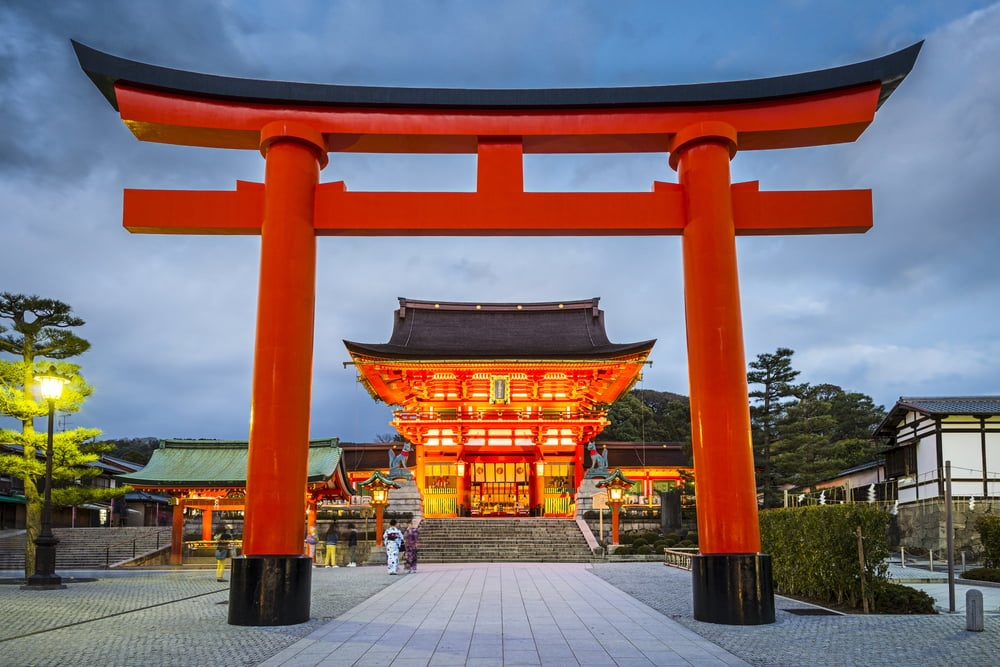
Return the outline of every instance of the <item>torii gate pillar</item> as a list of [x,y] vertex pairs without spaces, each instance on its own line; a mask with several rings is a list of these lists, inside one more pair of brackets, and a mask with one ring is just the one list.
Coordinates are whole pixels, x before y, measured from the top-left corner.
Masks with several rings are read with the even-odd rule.
[[677,133],[671,147],[670,164],[677,169],[679,181],[685,192],[686,225],[682,237],[693,456],[697,479],[698,524],[700,553],[692,562],[694,609],[695,619],[731,624],[761,624],[775,621],[770,556],[760,553],[760,542],[737,265],[735,232],[729,163],[736,152],[737,131],[721,121],[691,125]]
[[[124,227],[136,233],[261,234],[261,266],[243,558],[234,563],[229,623],[244,625],[285,625],[308,619],[311,569],[301,553],[304,532],[315,278],[315,236],[481,236],[682,235],[694,459],[701,549],[693,570],[696,620],[745,625],[774,622],[770,561],[760,547],[735,246],[736,235],[859,233],[872,227],[871,191],[760,192],[757,183],[730,184],[729,163],[736,151],[802,147],[855,141],[913,66],[920,43],[878,59],[827,70],[752,81],[617,89],[477,90],[377,88],[247,80],[176,71],[121,59],[74,43],[81,65],[139,140],[186,145],[262,151],[266,157],[265,184],[238,183],[235,192],[125,191]],[[318,183],[328,152],[477,154],[477,192],[348,192],[344,183]],[[668,153],[679,183],[654,183],[651,192],[524,193],[522,154],[625,153]]]
[[275,121],[262,128],[260,149],[266,160],[257,320],[247,472],[246,515],[256,520],[244,522],[243,550],[246,556],[232,560],[229,623],[237,625],[267,625],[300,623],[309,620],[312,561],[303,554],[303,522],[306,512],[305,494],[293,490],[306,489],[311,400],[311,382],[314,328],[316,241],[313,228],[314,196],[321,168],[327,164],[326,144],[319,132],[301,123]]

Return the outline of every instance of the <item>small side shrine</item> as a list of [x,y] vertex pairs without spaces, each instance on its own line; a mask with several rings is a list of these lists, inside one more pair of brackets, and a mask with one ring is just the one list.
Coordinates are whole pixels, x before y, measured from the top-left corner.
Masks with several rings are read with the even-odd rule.
[[[172,520],[171,564],[181,564],[182,558],[184,518],[186,508],[202,511],[202,540],[212,540],[213,512],[224,511],[243,511],[245,506],[248,448],[248,441],[192,440],[162,440],[145,467],[138,471],[116,477],[138,490],[155,491],[168,495],[174,505]],[[342,451],[336,438],[310,441],[306,489],[307,520],[310,525],[314,523],[317,504],[328,499],[349,500],[354,492],[344,466]]]
[[598,299],[536,303],[448,303],[400,298],[391,338],[385,345],[345,341],[361,382],[373,398],[396,407],[391,424],[413,446],[412,471],[423,498],[425,516],[573,516],[576,490],[584,476],[584,449],[609,422],[605,416],[610,404],[637,382],[655,341],[620,344],[608,340]]

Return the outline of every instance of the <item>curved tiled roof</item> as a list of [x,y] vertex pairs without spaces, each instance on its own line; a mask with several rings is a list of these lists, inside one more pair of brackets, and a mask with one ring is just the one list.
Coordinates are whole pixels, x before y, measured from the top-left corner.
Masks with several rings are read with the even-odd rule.
[[[139,471],[115,476],[121,480],[132,485],[146,487],[242,487],[246,485],[248,441],[189,440],[162,440],[159,449],[154,450],[148,464]],[[342,454],[336,438],[310,441],[307,477],[308,483],[320,482],[328,479],[336,473]]]
[[580,301],[533,303],[455,303],[421,301],[399,298],[400,306],[395,313],[393,332],[387,344],[375,344],[344,341],[350,353],[389,359],[467,360],[472,359],[581,359],[612,358],[650,351],[656,340],[622,344],[609,342],[605,329],[603,311],[598,308],[599,298]]
[[1000,396],[981,396],[979,397],[950,397],[928,398],[901,397],[898,402],[899,406],[912,409],[930,415],[964,414],[969,415],[1000,414]]
[[930,417],[940,417],[952,415],[962,415],[985,416],[1000,415],[1000,396],[971,396],[967,397],[900,397],[897,402],[875,430],[875,436],[892,437],[896,430],[896,426],[903,418],[907,412],[915,411]]

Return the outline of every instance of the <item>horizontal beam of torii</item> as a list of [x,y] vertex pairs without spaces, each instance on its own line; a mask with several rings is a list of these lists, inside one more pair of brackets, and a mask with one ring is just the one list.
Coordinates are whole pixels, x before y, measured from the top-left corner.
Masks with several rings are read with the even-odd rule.
[[[236,79],[168,69],[118,58],[74,43],[80,64],[139,140],[214,148],[260,150],[266,159],[264,184],[242,183],[230,192],[125,191],[124,225],[135,233],[260,234],[262,238],[244,544],[246,557],[233,565],[229,623],[252,625],[288,624],[308,619],[309,569],[301,565],[303,499],[287,489],[303,488],[311,393],[316,236],[677,235],[682,236],[692,430],[701,554],[694,559],[694,614],[698,620],[751,625],[774,622],[769,560],[760,547],[735,244],[736,235],[865,232],[872,224],[871,191],[760,192],[756,183],[731,184],[729,163],[738,150],[784,149],[855,141],[913,66],[921,44],[871,61],[804,74],[726,83],[598,89],[470,90],[345,86]],[[476,192],[351,192],[341,183],[319,184],[319,171],[339,152],[477,154]],[[678,184],[655,183],[649,193],[557,193],[523,192],[523,155],[662,152],[678,174]]]
[[[125,60],[75,44],[81,63],[136,136],[142,140],[219,148],[260,149],[260,128],[275,120],[294,120],[317,130],[329,152],[478,153],[477,192],[350,192],[343,183],[321,184],[316,191],[315,232],[322,236],[441,235],[472,236],[507,235],[679,235],[685,226],[682,189],[676,184],[655,183],[650,193],[523,193],[522,154],[539,153],[668,152],[678,131],[697,123],[722,122],[736,129],[735,147],[741,150],[788,148],[854,141],[872,120],[875,111],[911,68],[920,44],[879,59],[823,71],[751,81],[616,89],[524,90],[460,90],[356,87],[233,79],[173,70]],[[263,210],[263,184],[241,183],[231,192],[194,192],[126,190],[124,225],[135,233],[259,234]],[[733,185],[734,222],[737,235],[865,232],[872,224],[870,191],[759,192],[755,182]]]

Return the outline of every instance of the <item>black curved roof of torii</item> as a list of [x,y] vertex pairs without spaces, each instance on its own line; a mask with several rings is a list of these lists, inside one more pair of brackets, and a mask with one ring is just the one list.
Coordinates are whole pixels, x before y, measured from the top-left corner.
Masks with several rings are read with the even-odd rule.
[[630,87],[540,89],[468,89],[381,87],[290,82],[217,76],[162,67],[125,59],[93,49],[74,40],[73,45],[81,66],[117,111],[118,107],[114,86],[119,81],[149,88],[211,98],[279,104],[369,107],[487,109],[534,109],[677,106],[741,103],[810,95],[876,83],[881,85],[879,105],[883,103],[911,70],[923,42],[919,42],[894,53],[867,61],[833,68],[783,76],[727,82]]
[[388,359],[457,360],[513,360],[587,360],[617,358],[637,354],[648,355],[656,340],[619,344],[611,343],[605,330],[604,311],[599,308],[599,298],[577,301],[530,303],[478,303],[436,302],[399,298],[400,307],[395,313],[393,330],[388,343],[378,344],[343,341],[350,353]]

